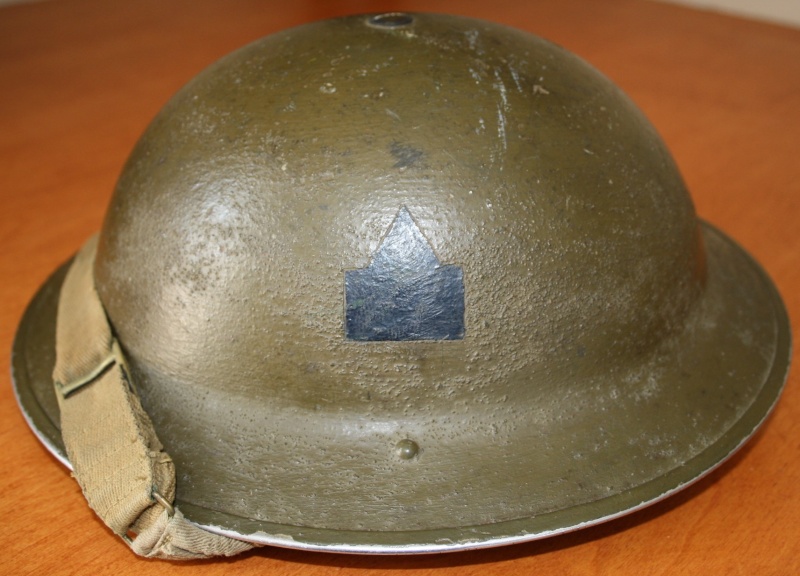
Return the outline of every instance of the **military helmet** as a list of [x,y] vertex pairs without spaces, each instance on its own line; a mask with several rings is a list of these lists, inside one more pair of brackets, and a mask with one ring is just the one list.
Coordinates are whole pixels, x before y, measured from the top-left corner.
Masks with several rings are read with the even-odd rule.
[[[140,138],[121,175],[97,241],[52,276],[32,301],[14,344],[14,380],[22,408],[38,437],[68,466],[80,457],[89,473],[99,465],[64,446],[64,403],[88,395],[110,370],[117,372],[135,422],[153,426],[143,442],[146,457],[174,465],[175,489],[163,490],[154,479],[145,503],[233,541],[335,551],[397,553],[477,548],[540,538],[604,521],[657,501],[701,477],[731,455],[762,423],[780,394],[789,365],[790,337],[786,311],[769,277],[725,234],[698,219],[678,170],[657,132],[620,89],[574,54],[530,34],[483,21],[451,16],[391,13],[322,21],[277,33],[236,51],[197,76],[168,103]],[[130,541],[142,522],[135,515],[114,530]],[[71,338],[89,319],[102,335]],[[72,271],[82,267],[84,279],[65,289]],[[86,442],[108,435],[99,427]]]

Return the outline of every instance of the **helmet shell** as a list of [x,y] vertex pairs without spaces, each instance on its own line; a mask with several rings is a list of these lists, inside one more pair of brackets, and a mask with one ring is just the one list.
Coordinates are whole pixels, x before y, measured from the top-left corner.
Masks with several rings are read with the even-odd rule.
[[619,89],[580,58],[535,36],[498,25],[454,16],[390,14],[323,21],[272,35],[233,53],[199,75],[170,101],[142,136],[123,171],[103,225],[95,268],[96,287],[135,376],[142,400],[178,470],[178,501],[188,518],[249,540],[339,550],[388,551],[454,549],[537,537],[606,519],[660,498],[716,466],[754,431],[778,396],[788,364],[788,327],[781,301],[763,272],[722,234],[699,222],[681,177],[657,132]]

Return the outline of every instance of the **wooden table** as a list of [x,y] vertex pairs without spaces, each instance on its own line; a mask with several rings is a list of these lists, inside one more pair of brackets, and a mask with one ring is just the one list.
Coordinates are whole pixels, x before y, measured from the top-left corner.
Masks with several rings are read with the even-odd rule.
[[[588,59],[629,93],[662,132],[691,188],[699,214],[737,238],[765,266],[781,289],[791,315],[800,323],[800,173],[797,142],[800,137],[800,31],[642,0],[437,1],[312,1],[277,2],[192,0],[104,2],[99,0],[59,0],[0,8],[0,279],[0,440],[2,444],[0,574],[167,574],[187,567],[138,559],[103,527],[86,506],[76,484],[36,440],[15,405],[9,375],[9,352],[16,325],[29,298],[48,274],[98,228],[117,175],[131,147],[152,116],[181,85],[218,57],[264,34],[312,20],[353,12],[424,9],[480,17],[514,25],[551,39]],[[363,557],[263,549],[233,560],[191,563],[191,574],[370,574],[403,569],[405,574],[747,574],[800,574],[800,393],[795,371],[777,408],[761,433],[731,461],[683,493],[648,509],[604,525],[548,540],[490,550],[425,557]]]

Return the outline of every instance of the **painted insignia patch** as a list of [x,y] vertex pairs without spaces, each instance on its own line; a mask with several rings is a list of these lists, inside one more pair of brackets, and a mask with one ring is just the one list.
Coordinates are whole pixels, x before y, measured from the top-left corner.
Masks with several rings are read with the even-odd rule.
[[464,338],[464,288],[462,267],[455,265],[441,265],[432,248],[404,206],[395,218],[387,234],[366,268],[345,271],[346,338],[353,340],[372,341],[454,340]]

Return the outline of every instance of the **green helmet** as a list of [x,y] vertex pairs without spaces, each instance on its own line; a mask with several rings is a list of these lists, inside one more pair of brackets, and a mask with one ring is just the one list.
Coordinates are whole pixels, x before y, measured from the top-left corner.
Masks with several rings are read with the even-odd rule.
[[604,521],[662,499],[714,469],[755,432],[777,400],[787,375],[790,351],[789,321],[779,295],[762,269],[724,234],[698,219],[681,177],[658,134],[628,98],[606,78],[571,53],[527,33],[462,17],[395,13],[318,22],[272,35],[232,53],[196,77],[169,102],[141,137],[122,173],[87,268],[110,331],[109,358],[90,362],[76,386],[65,388],[56,341],[66,296],[60,292],[69,263],[49,279],[29,307],[15,341],[13,371],[21,406],[38,437],[66,464],[73,460],[62,440],[59,402],[84,395],[115,362],[128,389],[135,391],[163,449],[150,442],[148,454],[170,454],[176,477],[174,502],[154,485],[152,498],[208,531],[255,543],[337,551],[395,553],[475,548],[540,538]]

